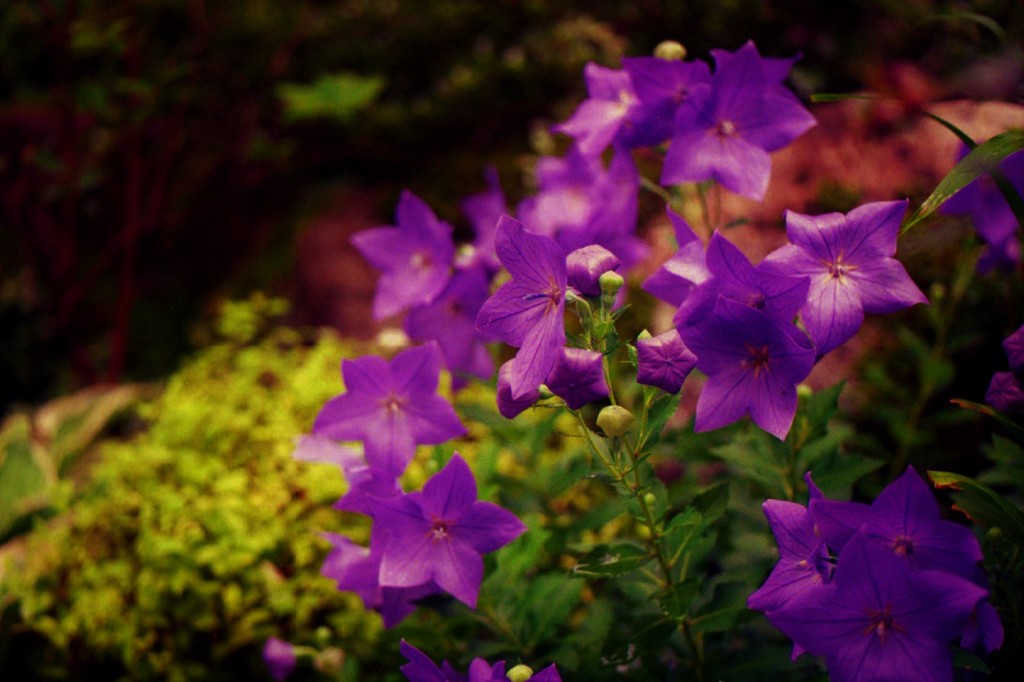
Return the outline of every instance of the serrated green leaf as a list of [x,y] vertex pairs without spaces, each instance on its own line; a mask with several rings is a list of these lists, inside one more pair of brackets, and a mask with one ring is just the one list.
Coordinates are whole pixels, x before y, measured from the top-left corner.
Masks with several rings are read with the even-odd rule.
[[985,528],[1000,528],[1006,536],[1018,545],[1024,546],[1024,513],[990,488],[968,477],[951,472],[929,471],[928,474],[936,487],[942,489],[949,489],[953,491],[954,507],[965,514],[974,522]]

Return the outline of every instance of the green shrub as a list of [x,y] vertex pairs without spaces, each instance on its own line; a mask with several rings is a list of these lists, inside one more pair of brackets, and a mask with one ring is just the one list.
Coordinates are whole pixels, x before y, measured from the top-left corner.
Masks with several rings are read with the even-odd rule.
[[295,462],[291,457],[294,436],[309,430],[319,406],[342,389],[337,366],[340,357],[353,352],[327,331],[308,336],[284,327],[266,331],[265,313],[279,312],[279,302],[256,299],[252,303],[230,305],[220,323],[222,341],[202,351],[170,379],[162,395],[140,408],[147,427],[132,440],[106,442],[90,481],[55,519],[37,526],[17,548],[3,548],[8,562],[0,586],[0,640],[0,668],[28,678],[113,679],[253,679],[265,676],[259,650],[271,634],[299,644],[333,645],[352,658],[370,657],[380,630],[378,617],[365,614],[357,596],[339,593],[318,570],[329,546],[319,531],[344,532],[358,538],[362,532],[355,519],[332,510],[331,505],[344,491],[344,483],[334,467]]

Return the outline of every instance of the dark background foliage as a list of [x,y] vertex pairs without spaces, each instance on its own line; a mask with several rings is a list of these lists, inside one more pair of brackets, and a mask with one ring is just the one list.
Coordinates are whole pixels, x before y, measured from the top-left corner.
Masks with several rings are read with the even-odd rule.
[[[616,66],[621,55],[648,54],[661,39],[678,39],[697,57],[753,39],[766,56],[803,55],[793,77],[799,92],[877,89],[910,100],[957,96],[1016,99],[1024,7],[1012,0],[810,3],[791,0],[572,2],[454,0],[246,1],[209,3],[202,0],[9,0],[0,6],[0,329],[0,412],[15,403],[32,404],[79,385],[166,375],[189,346],[188,328],[214,295],[284,285],[293,265],[295,235],[337,186],[376,187],[386,199],[409,186],[448,216],[460,196],[482,189],[481,169],[493,162],[506,172],[529,147],[529,129],[567,116],[584,91],[581,69],[588,60]],[[284,84],[309,85],[339,73],[349,88],[367,78],[374,89],[364,102],[330,116],[297,116],[282,94]]]

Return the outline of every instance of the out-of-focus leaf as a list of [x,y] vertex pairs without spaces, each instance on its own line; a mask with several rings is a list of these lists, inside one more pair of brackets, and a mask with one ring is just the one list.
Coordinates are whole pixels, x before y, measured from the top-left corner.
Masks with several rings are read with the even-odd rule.
[[[995,136],[978,146],[957,163],[947,176],[941,181],[933,192],[910,217],[902,227],[901,232],[905,232],[930,215],[952,196],[984,174],[993,172],[1006,157],[1024,148],[1024,130],[1010,130]],[[1007,197],[1016,215],[1019,208]],[[1017,203],[1021,203],[1020,196],[1016,195]]]
[[666,616],[676,621],[683,620],[700,586],[700,581],[696,578],[690,578],[682,583],[676,584],[659,592],[656,596],[658,602]]
[[600,545],[582,557],[573,570],[574,574],[582,576],[598,576],[602,577],[620,575],[633,571],[641,566],[651,559],[651,555],[646,548],[636,544],[625,542],[621,542],[610,545]]
[[56,474],[46,452],[31,438],[31,426],[28,416],[19,414],[9,418],[0,429],[0,542],[4,539],[16,522],[25,515],[46,507],[49,503],[47,492],[56,482]]
[[951,399],[951,403],[960,407],[978,412],[996,420],[1019,434],[1024,434],[1024,428],[1023,428],[1000,411],[985,404],[962,399]]
[[1024,546],[1024,512],[1008,502],[1000,495],[987,486],[968,477],[951,472],[929,471],[929,476],[937,488],[946,488],[952,490],[955,508],[963,512],[974,522],[985,528],[1000,528],[1006,536],[1019,545]]
[[368,76],[350,73],[324,74],[311,84],[286,83],[278,86],[278,96],[282,100],[286,120],[293,121],[318,118],[325,118],[344,123],[349,121],[360,111],[373,104],[385,86],[385,80],[378,76]]
[[639,443],[641,448],[648,449],[658,442],[662,431],[667,421],[675,412],[680,402],[681,394],[666,395],[656,398],[648,411],[646,422],[643,426]]

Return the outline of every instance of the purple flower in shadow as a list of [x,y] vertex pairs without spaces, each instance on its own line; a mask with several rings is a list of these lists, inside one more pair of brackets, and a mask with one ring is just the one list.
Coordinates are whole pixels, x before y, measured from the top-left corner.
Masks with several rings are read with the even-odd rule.
[[373,303],[373,314],[376,319],[382,319],[401,312],[410,306],[429,303],[444,289],[450,275],[450,266],[455,249],[452,237],[453,227],[439,219],[423,201],[406,190],[401,196],[396,212],[397,226],[383,226],[361,231],[352,236],[352,242],[367,261],[381,272]]
[[271,637],[266,640],[262,654],[269,673],[272,678],[280,682],[288,678],[296,668],[297,660],[293,645],[276,637]]
[[710,316],[699,324],[679,329],[685,344],[698,356],[697,367],[708,377],[697,403],[695,431],[707,431],[729,424],[749,414],[758,426],[781,439],[788,433],[797,407],[796,385],[808,375],[814,363],[814,350],[807,338],[792,323],[781,323],[750,306],[720,297]]
[[946,572],[930,570],[912,571],[907,562],[858,533],[850,539],[839,557],[832,582],[794,597],[784,607],[766,614],[770,622],[807,652],[825,657],[831,679],[837,682],[877,680],[953,680],[953,670],[949,643],[961,633],[976,604],[985,597],[985,590],[966,579]]
[[426,483],[421,491],[396,498],[378,500],[371,544],[379,543],[381,558],[379,581],[382,587],[410,588],[431,582],[474,609],[484,569],[482,555],[506,545],[525,531],[527,527],[511,512],[491,503],[477,500],[476,483],[467,463],[456,453],[446,466]]
[[389,362],[374,355],[342,362],[342,374],[347,391],[325,403],[314,423],[313,434],[336,440],[363,440],[366,463],[400,476],[413,456],[417,444],[438,444],[467,433],[451,405],[437,393],[441,356],[436,344],[432,343],[403,350]]

